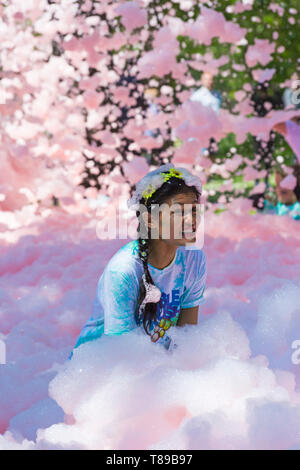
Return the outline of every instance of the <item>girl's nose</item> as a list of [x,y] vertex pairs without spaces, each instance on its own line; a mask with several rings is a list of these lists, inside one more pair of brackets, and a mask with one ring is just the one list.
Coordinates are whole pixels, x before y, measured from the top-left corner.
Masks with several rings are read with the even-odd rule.
[[189,229],[191,230],[195,228],[196,224],[196,220],[193,216],[192,212],[183,216],[183,222],[184,228],[188,230]]
[[187,213],[183,215],[183,218],[184,222],[188,223],[190,222],[191,224],[193,220],[193,216],[192,213]]

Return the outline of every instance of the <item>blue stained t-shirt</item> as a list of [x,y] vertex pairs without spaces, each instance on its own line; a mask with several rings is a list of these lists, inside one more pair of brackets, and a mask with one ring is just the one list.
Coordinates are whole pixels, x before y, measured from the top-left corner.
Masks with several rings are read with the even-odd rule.
[[[143,272],[143,264],[138,255],[138,241],[134,240],[126,244],[114,254],[106,266],[99,280],[91,318],[85,323],[74,348],[81,344],[105,335],[119,335],[141,326],[143,331],[142,323],[138,321],[138,309],[139,285]],[[161,291],[161,298],[157,305],[157,317],[152,323],[150,328],[152,341],[162,343],[166,346],[170,340],[166,331],[172,326],[176,325],[181,308],[188,308],[196,306],[203,302],[203,296],[206,280],[206,258],[204,252],[200,249],[181,246],[176,249],[175,256],[171,263],[163,269],[158,269],[148,263],[149,271],[155,284]]]
[[287,215],[291,217],[295,220],[300,220],[300,204],[299,200],[294,203],[289,205],[279,202],[278,201],[276,205],[274,205],[267,200],[264,200],[264,205],[263,212],[267,213],[271,213],[279,215]]

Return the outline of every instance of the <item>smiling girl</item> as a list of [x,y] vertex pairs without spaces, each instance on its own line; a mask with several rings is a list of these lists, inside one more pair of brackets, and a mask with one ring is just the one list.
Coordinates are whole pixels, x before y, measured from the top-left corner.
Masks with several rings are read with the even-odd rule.
[[[185,324],[197,324],[199,304],[203,301],[206,278],[206,258],[203,251],[195,247],[196,233],[199,223],[200,198],[202,187],[200,180],[184,168],[175,168],[170,162],[149,173],[137,183],[135,192],[128,202],[128,207],[134,209],[139,219],[138,235],[137,239],[129,242],[116,252],[106,266],[99,280],[91,318],[86,322],[78,338],[75,348],[86,342],[99,338],[103,335],[120,335],[139,327],[149,336],[152,342],[161,344],[168,350],[175,346],[167,331],[173,326],[181,326]],[[152,214],[155,207],[159,209],[158,214]]]

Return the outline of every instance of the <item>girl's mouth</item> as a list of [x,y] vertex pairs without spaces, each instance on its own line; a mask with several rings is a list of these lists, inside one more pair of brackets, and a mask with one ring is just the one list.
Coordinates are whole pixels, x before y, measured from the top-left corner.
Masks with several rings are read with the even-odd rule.
[[196,230],[194,227],[193,230],[187,230],[183,232],[183,237],[186,238],[191,239],[195,238],[196,234]]

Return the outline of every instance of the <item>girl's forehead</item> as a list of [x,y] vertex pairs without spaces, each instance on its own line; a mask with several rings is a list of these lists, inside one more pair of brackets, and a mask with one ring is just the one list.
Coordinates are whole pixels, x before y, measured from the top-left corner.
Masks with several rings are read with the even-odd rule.
[[181,193],[173,196],[169,198],[168,199],[167,201],[169,205],[176,204],[186,204],[184,203],[188,204],[197,203],[198,201],[197,197],[195,193],[191,192],[192,193]]
[[166,196],[159,202],[151,202],[151,212],[152,210],[152,205],[160,210],[167,206],[172,207],[172,206],[185,205],[185,204],[189,205],[193,205],[193,204],[197,205],[201,204],[201,194],[196,193],[193,189],[180,192]]

